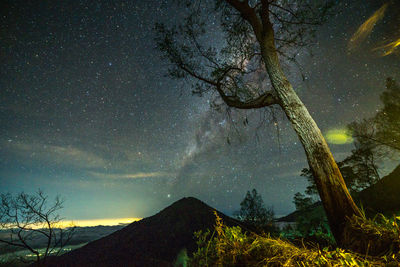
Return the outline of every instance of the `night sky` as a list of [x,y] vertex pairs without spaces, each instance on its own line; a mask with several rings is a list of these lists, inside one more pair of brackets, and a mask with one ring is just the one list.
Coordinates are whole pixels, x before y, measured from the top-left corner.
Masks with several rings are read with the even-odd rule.
[[[174,1],[90,1],[65,1],[2,1],[0,11],[0,192],[33,192],[40,188],[51,197],[59,194],[66,199],[62,215],[69,219],[81,219],[139,217],[149,216],[184,196],[194,196],[220,210],[230,214],[237,209],[247,190],[255,188],[262,196],[267,206],[273,206],[276,214],[282,215],[294,210],[293,194],[306,188],[305,179],[299,176],[301,169],[307,166],[304,151],[282,112],[276,111],[279,129],[270,121],[269,109],[261,111],[217,111],[209,107],[211,96],[192,96],[189,84],[165,77],[168,66],[155,47],[153,24],[160,21],[170,25],[182,18],[185,10],[174,6]],[[386,77],[393,77],[400,81],[399,56],[395,53],[384,57],[371,49],[400,38],[400,3],[392,3],[371,33],[362,43],[349,53],[347,49],[349,40],[361,24],[386,2],[380,0],[339,1],[337,12],[317,33],[316,42],[312,47],[313,56],[307,51],[300,52],[299,59],[306,77],[304,82],[298,70],[285,61],[288,77],[323,132],[344,128],[349,122],[372,116],[380,106],[379,95],[384,89]],[[330,144],[336,160],[342,160],[352,148],[352,144]],[[215,42],[217,26],[207,42]],[[250,122],[246,127],[242,122],[246,116]],[[391,170],[382,168],[383,174]]]

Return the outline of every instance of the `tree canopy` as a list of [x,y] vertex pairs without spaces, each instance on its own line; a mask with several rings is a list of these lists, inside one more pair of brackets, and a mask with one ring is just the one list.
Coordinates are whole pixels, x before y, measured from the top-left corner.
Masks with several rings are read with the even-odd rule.
[[246,223],[253,225],[259,228],[264,228],[269,225],[273,223],[274,217],[274,213],[272,208],[266,208],[264,202],[262,198],[254,188],[251,192],[247,190],[246,196],[240,204],[240,209],[237,213],[237,218],[241,220]]
[[[307,0],[289,1],[259,1],[217,0],[215,1],[183,1],[189,8],[188,14],[180,24],[170,27],[160,24],[156,24],[157,38],[157,46],[164,56],[170,63],[168,72],[171,77],[180,79],[186,78],[192,86],[192,92],[199,95],[214,91],[221,97],[214,99],[214,104],[218,104],[221,99],[230,107],[242,109],[254,109],[278,104],[278,99],[271,87],[262,56],[262,40],[267,31],[265,27],[274,25],[275,45],[274,49],[283,58],[290,61],[295,61],[300,49],[310,44],[313,40],[316,26],[321,25],[327,18],[327,14],[335,1],[311,1]],[[214,16],[215,20],[210,23],[210,11]],[[218,29],[218,36],[213,36],[212,31]],[[209,42],[210,38],[216,38],[215,42]]]
[[[343,160],[337,163],[345,182],[351,193],[356,193],[376,183],[380,178],[378,167],[379,157],[374,150],[374,146],[368,143],[362,142],[355,140],[354,144],[355,148],[352,150],[350,155]],[[305,177],[309,184],[304,192],[310,196],[319,194],[316,186],[312,172],[307,167],[301,170],[301,176]]]
[[[400,151],[400,87],[396,81],[391,78],[387,78],[386,83],[386,87],[380,98],[382,102],[383,106],[376,114],[376,115],[371,118],[366,119],[360,122],[355,122],[349,125],[349,128],[354,136],[363,144],[367,144],[372,147],[377,152],[382,151],[388,156],[394,153],[398,155]],[[393,152],[389,154],[388,152]]]

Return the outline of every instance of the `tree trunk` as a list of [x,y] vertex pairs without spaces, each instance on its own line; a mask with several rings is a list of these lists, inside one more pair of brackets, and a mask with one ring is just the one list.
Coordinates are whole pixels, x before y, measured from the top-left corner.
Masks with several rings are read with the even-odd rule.
[[307,158],[309,166],[313,174],[321,200],[325,210],[331,230],[338,244],[347,247],[343,244],[344,238],[344,230],[348,221],[353,215],[361,216],[361,213],[351,197],[338,167],[320,130],[304,105],[296,94],[281,68],[272,36],[265,38],[261,44],[261,50],[263,59],[273,87],[277,94],[281,106],[303,145]]

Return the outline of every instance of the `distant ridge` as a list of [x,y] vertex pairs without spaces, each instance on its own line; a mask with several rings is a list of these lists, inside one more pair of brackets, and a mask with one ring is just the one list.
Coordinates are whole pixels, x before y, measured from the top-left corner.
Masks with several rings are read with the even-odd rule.
[[388,216],[393,216],[394,213],[400,213],[400,164],[388,175],[379,180],[377,183],[371,186],[360,192],[356,199],[360,202],[368,215],[373,215],[377,213],[382,213]]
[[[296,222],[297,217],[301,215],[304,211],[299,211],[297,210],[285,216],[279,218],[275,221],[282,222]],[[306,208],[306,212],[310,212],[315,209],[321,209],[322,207],[322,202],[320,201],[318,201]]]
[[[373,216],[378,213],[381,213],[389,217],[396,213],[397,215],[400,211],[400,164],[392,172],[386,176],[382,178],[375,184],[363,190],[357,194],[353,197],[357,205],[361,205],[368,216]],[[282,222],[295,222],[297,217],[302,213],[298,211],[295,211],[276,220]],[[318,201],[310,206],[307,210],[308,211],[315,209],[322,209],[322,202]]]
[[[196,231],[214,228],[215,218],[213,211],[215,210],[203,202],[193,197],[188,197],[181,199],[154,215],[133,223],[107,236],[92,242],[80,248],[58,257],[54,257],[50,258],[46,266],[172,266],[178,253],[185,248],[190,254],[197,249],[193,234]],[[230,226],[237,225],[246,228],[238,221],[218,212],[219,216],[223,219],[224,223]]]

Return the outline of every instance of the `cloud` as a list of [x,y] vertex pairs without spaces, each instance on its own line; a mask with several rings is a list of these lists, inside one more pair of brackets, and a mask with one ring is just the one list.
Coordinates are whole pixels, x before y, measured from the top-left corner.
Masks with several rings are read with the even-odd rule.
[[107,161],[103,158],[91,152],[85,151],[76,147],[72,146],[68,146],[48,145],[37,143],[26,143],[20,142],[8,141],[7,146],[10,150],[12,152],[25,159],[25,161],[37,161],[65,166],[65,165],[70,166],[87,169],[94,168],[101,168],[107,165]]
[[158,178],[166,177],[170,177],[174,175],[173,173],[163,172],[146,172],[126,173],[107,173],[93,172],[91,171],[88,173],[98,178],[109,179],[136,179],[151,178],[160,177]]

